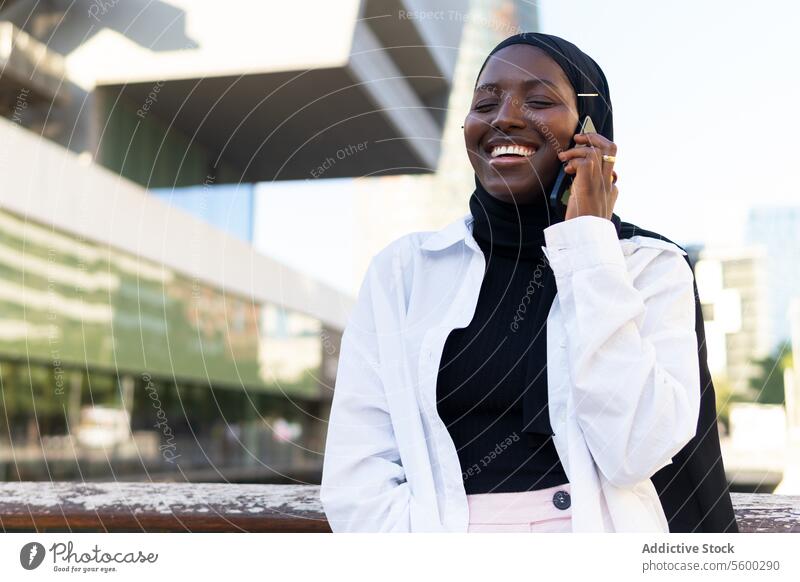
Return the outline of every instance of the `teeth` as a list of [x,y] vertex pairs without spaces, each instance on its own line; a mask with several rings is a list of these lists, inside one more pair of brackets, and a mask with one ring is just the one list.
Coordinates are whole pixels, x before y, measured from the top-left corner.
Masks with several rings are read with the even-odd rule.
[[495,158],[502,155],[515,155],[528,157],[534,154],[535,150],[524,146],[514,145],[500,145],[493,148],[491,152],[491,157]]

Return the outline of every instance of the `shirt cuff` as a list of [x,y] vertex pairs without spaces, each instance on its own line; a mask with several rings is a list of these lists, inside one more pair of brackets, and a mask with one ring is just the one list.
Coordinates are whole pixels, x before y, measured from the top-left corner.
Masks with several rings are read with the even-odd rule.
[[586,215],[559,222],[544,229],[546,247],[542,248],[556,276],[601,265],[616,265],[626,268],[626,264],[615,226],[611,220],[591,215]]

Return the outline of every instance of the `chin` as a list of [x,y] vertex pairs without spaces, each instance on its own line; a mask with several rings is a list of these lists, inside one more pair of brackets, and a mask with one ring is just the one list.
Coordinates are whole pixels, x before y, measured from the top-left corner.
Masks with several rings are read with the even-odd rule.
[[486,190],[491,194],[497,197],[510,202],[514,200],[518,202],[533,202],[542,197],[541,187],[538,183],[534,184],[518,184],[509,182],[491,183],[487,184],[482,181]]

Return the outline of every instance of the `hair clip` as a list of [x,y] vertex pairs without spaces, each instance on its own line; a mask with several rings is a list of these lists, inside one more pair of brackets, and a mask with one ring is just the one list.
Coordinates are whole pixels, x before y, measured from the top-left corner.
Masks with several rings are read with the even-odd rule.
[[594,96],[598,96],[598,93],[580,93],[576,95],[579,96],[584,96],[589,97]]

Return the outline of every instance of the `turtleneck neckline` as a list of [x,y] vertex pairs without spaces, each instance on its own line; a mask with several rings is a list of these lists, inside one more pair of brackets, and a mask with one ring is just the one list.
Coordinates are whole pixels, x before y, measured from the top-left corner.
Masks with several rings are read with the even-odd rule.
[[515,258],[533,258],[543,255],[541,248],[545,242],[543,230],[553,224],[546,205],[530,204],[517,204],[500,200],[489,193],[478,184],[469,201],[470,210],[474,219],[473,230],[473,237],[484,252]]

